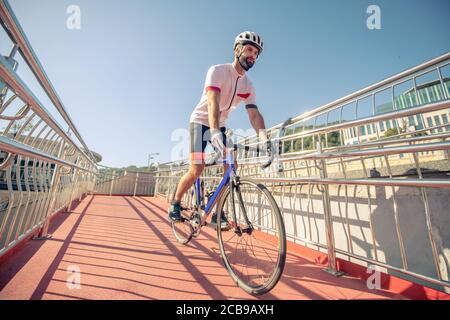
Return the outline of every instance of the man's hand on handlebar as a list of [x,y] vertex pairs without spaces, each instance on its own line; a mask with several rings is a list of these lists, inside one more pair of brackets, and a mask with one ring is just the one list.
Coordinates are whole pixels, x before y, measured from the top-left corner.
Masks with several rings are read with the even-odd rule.
[[212,129],[211,132],[211,143],[217,153],[223,154],[225,149],[225,146],[223,142],[223,135],[221,131],[217,129]]
[[273,158],[272,142],[271,140],[267,140],[260,143],[260,149],[259,147],[260,152],[260,156],[267,156],[268,160],[261,166],[263,170],[270,166],[273,161],[274,157]]

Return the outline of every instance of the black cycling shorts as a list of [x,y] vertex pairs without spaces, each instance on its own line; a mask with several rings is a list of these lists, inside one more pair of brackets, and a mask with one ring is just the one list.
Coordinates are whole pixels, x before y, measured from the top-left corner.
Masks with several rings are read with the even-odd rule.
[[[205,150],[208,143],[210,143],[211,136],[210,131],[210,127],[201,124],[195,123],[190,123],[190,129],[189,127],[190,137],[190,159],[191,163],[196,164],[203,164],[205,160]],[[221,129],[223,140],[224,145],[226,146],[226,134],[225,136],[226,127],[219,128]]]

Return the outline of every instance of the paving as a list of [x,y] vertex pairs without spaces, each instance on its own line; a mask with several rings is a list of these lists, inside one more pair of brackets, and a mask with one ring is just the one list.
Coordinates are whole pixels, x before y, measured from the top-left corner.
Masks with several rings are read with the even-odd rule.
[[39,300],[83,299],[98,300],[150,299],[159,300],[212,300],[241,299],[284,300],[387,299],[403,299],[403,297],[386,291],[369,290],[363,281],[347,276],[336,278],[322,271],[322,267],[294,252],[288,253],[283,276],[275,288],[265,295],[253,297],[235,285],[222,263],[215,232],[212,228],[203,228],[201,235],[187,246],[176,243],[167,218],[167,204],[162,199],[147,197],[116,197],[89,195],[71,212],[60,214],[52,223],[50,230],[53,236],[51,240],[41,241],[33,240],[0,265],[0,299]]

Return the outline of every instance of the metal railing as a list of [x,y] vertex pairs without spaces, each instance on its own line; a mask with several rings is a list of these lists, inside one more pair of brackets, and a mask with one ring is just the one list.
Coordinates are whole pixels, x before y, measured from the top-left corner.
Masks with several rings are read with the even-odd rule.
[[[89,150],[81,138],[44,71],[7,1],[0,0],[0,21],[6,34],[10,37],[12,48],[8,55],[0,55],[0,126],[0,198],[0,257],[17,245],[21,240],[38,231],[39,236],[46,238],[49,221],[60,210],[71,210],[72,203],[94,189],[98,169]],[[19,52],[42,87],[65,121],[67,126],[77,137],[83,148],[79,148],[77,144],[37,98],[17,73],[18,64],[14,57]]]
[[[279,160],[284,170],[261,170],[258,155],[243,151],[239,152],[239,175],[252,177],[265,184],[274,195],[283,213],[289,240],[329,253],[328,270],[338,275],[336,257],[368,266],[376,265],[384,271],[449,292],[450,247],[450,127],[448,123],[450,102],[449,83],[443,75],[449,72],[450,52],[439,57],[295,118],[287,135],[282,138],[282,151]],[[156,194],[170,199],[181,175],[188,169],[175,163],[170,169],[160,169],[157,174]],[[221,166],[207,167],[202,177],[207,190],[213,190],[222,176]],[[257,144],[256,135],[238,141],[246,145]],[[380,104],[378,94],[387,90],[389,99]],[[345,107],[353,106],[352,119],[345,118]],[[247,200],[247,206],[258,206],[257,199]],[[414,126],[401,126],[402,121],[415,121]],[[406,90],[399,94],[397,88],[408,82]],[[365,106],[370,110],[362,110],[362,100],[370,101]],[[272,134],[276,133],[279,125],[267,130]],[[399,101],[408,100],[414,103],[400,105]],[[396,130],[387,131],[387,122]],[[430,79],[430,74],[436,75],[436,79]]]
[[0,0],[0,17],[1,23],[8,35],[22,55],[25,61],[28,65],[45,92],[59,112],[72,131],[78,139],[91,158],[92,159],[96,158],[90,153],[90,151],[74,124],[52,84],[44,70],[38,58],[29,42],[12,9],[7,0]]
[[101,168],[99,172],[93,193],[112,196],[116,195],[137,196],[153,196],[155,191],[155,185],[156,181],[154,177],[156,173],[152,172],[146,172],[142,171],[140,172],[121,169],[111,168],[99,165]]

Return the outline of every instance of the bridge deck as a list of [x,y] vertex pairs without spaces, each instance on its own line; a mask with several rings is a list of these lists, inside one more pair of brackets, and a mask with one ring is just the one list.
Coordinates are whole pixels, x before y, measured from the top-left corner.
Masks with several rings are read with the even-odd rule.
[[[256,299],[235,286],[222,264],[214,230],[205,227],[201,236],[186,247],[175,242],[166,215],[166,204],[160,199],[140,197],[87,196],[72,212],[59,215],[53,222],[50,229],[53,239],[46,241],[30,241],[20,250],[0,265],[0,299],[210,299]],[[295,253],[289,252],[283,277],[271,292],[258,298],[263,299],[401,299],[404,297],[387,292],[369,290],[363,281],[349,277],[336,278],[321,271],[322,266],[317,265]],[[67,283],[72,265],[79,267],[81,272],[81,289],[70,289]]]

